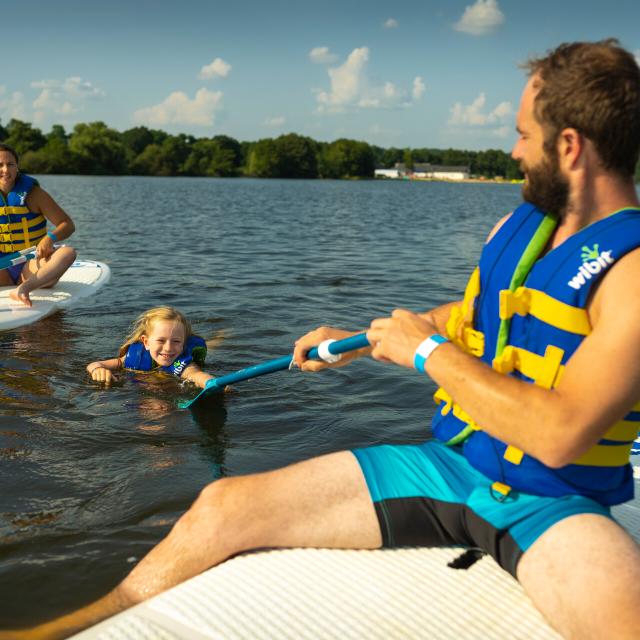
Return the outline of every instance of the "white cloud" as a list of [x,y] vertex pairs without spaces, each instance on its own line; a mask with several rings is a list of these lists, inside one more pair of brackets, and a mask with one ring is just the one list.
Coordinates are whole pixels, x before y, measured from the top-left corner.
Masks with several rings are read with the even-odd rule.
[[640,66],[640,49],[636,49],[634,53],[635,59],[637,64]]
[[204,65],[201,69],[198,76],[201,79],[214,79],[220,77],[227,77],[232,67],[232,66],[222,59],[218,57],[207,65]]
[[48,116],[53,115],[65,117],[83,110],[86,101],[101,99],[106,95],[104,91],[78,76],[71,76],[64,80],[48,79],[34,81],[29,84],[32,88],[40,91],[31,104],[32,108],[35,110],[32,117],[35,123],[39,124],[44,122]]
[[170,94],[164,101],[157,105],[140,109],[134,112],[133,117],[135,122],[152,126],[160,126],[172,124],[202,126],[212,126],[215,121],[216,112],[220,110],[223,93],[219,91],[213,92],[201,87],[196,93],[192,101],[184,92],[176,91]]
[[466,7],[464,13],[459,21],[454,24],[454,29],[458,31],[478,36],[490,34],[505,21],[504,15],[501,11],[496,0],[476,0],[475,4]]
[[312,62],[320,64],[330,64],[335,62],[338,60],[338,56],[330,52],[328,47],[314,47],[309,53],[309,57]]
[[422,77],[418,76],[413,80],[412,97],[415,100],[419,100],[424,94],[426,90],[426,87]]
[[23,120],[28,120],[25,97],[21,92],[13,92],[8,94],[5,86],[0,85],[0,112],[2,115],[2,119],[5,125],[13,118]]
[[386,29],[392,29],[396,28],[400,25],[399,24],[397,20],[393,18],[389,18],[383,23],[383,27]]
[[268,117],[270,118],[265,119],[264,124],[271,127],[280,127],[284,125],[286,121],[285,117],[281,116]]
[[31,87],[48,93],[51,98],[56,99],[62,98],[65,99],[92,99],[104,97],[106,92],[94,86],[91,82],[85,80],[77,76],[67,77],[64,81],[51,79],[35,81],[31,82]]
[[483,112],[486,102],[486,98],[484,93],[480,93],[476,99],[469,105],[465,106],[458,102],[451,107],[449,125],[474,126],[486,126],[505,122],[513,116],[514,112],[513,108],[510,102],[502,102],[496,106],[493,110],[487,113]]
[[[369,50],[366,46],[353,50],[342,65],[329,69],[330,89],[324,90],[318,89],[314,90],[318,104],[317,113],[339,113],[349,109],[359,109],[392,108],[411,106],[409,92],[388,81],[381,85],[376,86],[369,84],[366,69],[369,58]],[[415,78],[411,94],[414,100],[419,98],[425,89],[421,78]]]

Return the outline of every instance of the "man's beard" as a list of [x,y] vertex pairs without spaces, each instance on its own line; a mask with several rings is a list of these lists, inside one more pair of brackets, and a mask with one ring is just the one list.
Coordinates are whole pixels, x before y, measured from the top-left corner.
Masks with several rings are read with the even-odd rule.
[[534,167],[527,167],[523,165],[521,169],[527,178],[522,188],[522,195],[524,200],[533,204],[546,213],[562,218],[566,212],[569,195],[569,183],[560,172],[557,156],[553,155],[551,157],[545,156],[543,160]]

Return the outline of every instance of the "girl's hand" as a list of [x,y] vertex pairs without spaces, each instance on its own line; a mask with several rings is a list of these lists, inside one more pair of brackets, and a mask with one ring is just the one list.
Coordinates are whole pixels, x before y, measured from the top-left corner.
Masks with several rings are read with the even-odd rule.
[[97,366],[92,369],[90,374],[93,381],[103,382],[108,384],[113,381],[117,381],[116,377],[112,371],[102,366]]

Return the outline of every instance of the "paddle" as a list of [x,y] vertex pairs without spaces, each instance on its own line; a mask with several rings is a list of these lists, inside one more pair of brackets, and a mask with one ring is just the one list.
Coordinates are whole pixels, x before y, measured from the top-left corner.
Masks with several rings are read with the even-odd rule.
[[35,246],[0,257],[0,270],[25,262],[35,257],[36,257],[36,248]]
[[[292,361],[292,354],[266,362],[255,365],[221,377],[209,380],[206,387],[196,397],[189,401],[179,403],[179,408],[189,408],[200,399],[223,390],[225,386],[231,384],[277,371],[289,369]],[[368,346],[370,345],[364,332],[353,336],[330,343],[327,348],[330,354],[337,355]],[[318,347],[314,347],[307,354],[308,359],[319,359]]]

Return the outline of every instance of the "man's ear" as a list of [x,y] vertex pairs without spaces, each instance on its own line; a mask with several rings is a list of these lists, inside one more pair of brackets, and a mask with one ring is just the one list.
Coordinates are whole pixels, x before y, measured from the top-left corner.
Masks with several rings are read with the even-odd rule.
[[577,168],[583,158],[585,149],[585,138],[576,128],[565,128],[560,132],[557,145],[558,155],[560,166],[567,170],[571,170]]

